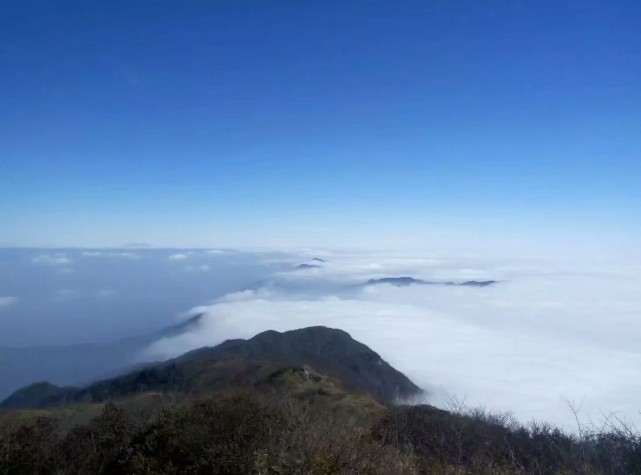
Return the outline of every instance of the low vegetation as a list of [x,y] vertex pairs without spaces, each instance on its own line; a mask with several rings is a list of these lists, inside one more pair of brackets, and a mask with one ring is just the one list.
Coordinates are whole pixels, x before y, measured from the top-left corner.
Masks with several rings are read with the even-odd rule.
[[[256,392],[241,391],[202,399],[174,401],[168,398],[150,396],[100,406],[99,415],[88,422],[74,425],[65,424],[64,414],[39,412],[0,436],[0,474],[46,473],[69,474],[123,473],[144,474],[210,473],[225,474],[486,474],[628,474],[641,473],[641,440],[638,433],[621,424],[608,424],[599,430],[582,427],[581,434],[569,435],[548,425],[521,426],[507,416],[492,415],[482,411],[459,410],[450,412],[423,405],[391,407],[359,417],[357,409],[346,411],[296,398],[259,396]],[[154,404],[142,403],[152,397]]]
[[423,404],[394,406],[389,403],[394,393],[405,398],[419,390],[408,378],[383,361],[380,356],[342,331],[318,326],[284,333],[264,332],[249,340],[231,340],[216,347],[197,350],[179,358],[81,388],[58,387],[47,383],[36,383],[16,392],[1,404],[5,411],[0,413],[0,474],[214,474],[293,475],[368,474],[372,475],[437,474],[553,474],[618,475],[641,474],[641,438],[638,432],[612,416],[599,427],[578,425],[573,435],[546,424],[521,425],[510,417],[454,405],[449,412]]

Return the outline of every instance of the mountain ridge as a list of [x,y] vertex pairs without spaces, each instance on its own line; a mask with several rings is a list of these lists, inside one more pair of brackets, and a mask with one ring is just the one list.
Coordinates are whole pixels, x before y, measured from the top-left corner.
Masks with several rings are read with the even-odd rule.
[[74,402],[99,402],[115,397],[123,397],[143,391],[178,391],[195,394],[204,394],[232,385],[254,385],[269,374],[289,368],[308,366],[339,381],[347,389],[370,395],[380,403],[391,403],[398,397],[408,397],[420,394],[421,390],[404,375],[392,367],[375,352],[365,345],[353,339],[348,333],[341,330],[318,326],[304,328],[281,333],[271,330],[261,333],[247,340],[228,340],[214,347],[206,347],[194,350],[171,360],[79,388],[75,387],[60,387],[44,382],[34,383],[18,390],[0,403],[0,408],[39,408]]
[[373,285],[386,284],[401,287],[412,285],[427,285],[450,286],[473,287],[484,287],[493,285],[498,283],[498,281],[492,280],[472,280],[460,282],[446,281],[429,281],[406,276],[400,277],[386,277],[375,279],[369,279],[364,285]]

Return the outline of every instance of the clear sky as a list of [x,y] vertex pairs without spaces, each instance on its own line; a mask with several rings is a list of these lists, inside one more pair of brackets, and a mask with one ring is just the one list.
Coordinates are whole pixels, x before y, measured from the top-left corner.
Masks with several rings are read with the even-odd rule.
[[348,245],[361,243],[426,244],[440,240],[485,241],[499,235],[512,242],[559,235],[568,240],[638,243],[641,232],[641,4],[637,1],[266,1],[229,0],[212,2],[44,1],[5,2],[0,17],[0,245],[47,246],[113,246],[136,240],[162,246]]

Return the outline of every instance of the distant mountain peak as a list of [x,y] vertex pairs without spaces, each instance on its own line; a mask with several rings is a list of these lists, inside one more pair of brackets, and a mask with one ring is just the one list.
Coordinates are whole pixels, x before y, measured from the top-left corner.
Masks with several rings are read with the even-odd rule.
[[45,381],[46,382],[35,382],[16,391],[0,403],[0,408],[22,408],[43,407],[48,405],[52,402],[61,401],[65,401],[67,396],[75,392],[77,388],[69,387],[60,387]]
[[469,281],[466,281],[458,284],[454,284],[452,285],[466,286],[483,287],[493,285],[497,283],[498,283],[498,281],[492,280],[476,281],[478,280],[473,280]]
[[160,330],[157,334],[163,337],[174,336],[183,333],[191,328],[197,324],[202,320],[203,313],[199,313],[192,316],[187,319],[176,324],[165,328]]
[[365,285],[373,285],[386,284],[399,287],[414,285],[429,285],[452,286],[475,287],[484,287],[496,284],[499,281],[491,280],[485,280],[481,281],[473,280],[461,282],[456,282],[448,281],[440,282],[428,281],[407,276],[401,277],[386,277],[375,279],[371,279],[366,282]]
[[312,264],[308,264],[304,263],[302,264],[300,264],[295,268],[301,270],[308,269],[319,268],[322,266]]
[[406,286],[414,284],[423,285],[429,284],[429,282],[419,279],[411,278],[413,277],[404,276],[402,277],[387,277],[375,279],[371,279],[367,281],[367,285],[388,284],[398,286]]

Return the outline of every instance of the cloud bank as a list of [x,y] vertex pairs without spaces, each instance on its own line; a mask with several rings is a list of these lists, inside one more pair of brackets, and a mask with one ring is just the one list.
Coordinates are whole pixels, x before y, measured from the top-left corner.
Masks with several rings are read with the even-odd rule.
[[[196,332],[161,341],[149,348],[145,358],[167,358],[204,345],[214,345],[230,338],[247,338],[270,328],[281,331],[313,325],[324,325],[343,329],[381,354],[383,358],[430,392],[431,403],[442,405],[452,396],[472,404],[512,412],[522,420],[540,419],[566,426],[573,424],[565,400],[583,404],[583,415],[597,420],[611,411],[638,423],[641,392],[641,301],[641,268],[616,262],[555,261],[524,259],[447,258],[435,255],[397,256],[336,254],[322,257],[328,261],[319,267],[295,270],[298,263],[308,262],[312,256],[298,256],[292,260],[292,271],[280,272],[250,289],[226,295],[212,304],[192,309],[192,313],[202,312],[205,316]],[[432,281],[500,280],[499,284],[488,287],[362,285],[371,278],[410,276]]]

